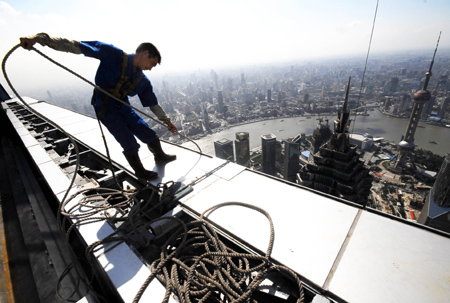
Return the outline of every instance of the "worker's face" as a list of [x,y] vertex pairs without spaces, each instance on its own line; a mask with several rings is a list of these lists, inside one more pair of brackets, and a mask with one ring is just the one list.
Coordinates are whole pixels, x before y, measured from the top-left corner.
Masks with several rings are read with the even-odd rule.
[[138,65],[139,68],[144,71],[145,70],[150,70],[158,64],[158,61],[157,57],[148,58],[148,51],[145,51],[141,54],[140,59]]

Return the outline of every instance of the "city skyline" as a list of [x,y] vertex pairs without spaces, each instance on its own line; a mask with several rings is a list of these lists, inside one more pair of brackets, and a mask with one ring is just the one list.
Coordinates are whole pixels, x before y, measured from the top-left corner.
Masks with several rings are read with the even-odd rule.
[[[324,119],[333,118],[337,107],[344,96],[344,90],[350,75],[352,79],[351,109],[355,107],[358,101],[364,58],[352,59],[328,60],[289,65],[285,64],[247,68],[244,73],[238,69],[199,71],[182,74],[170,74],[152,79],[155,92],[161,104],[186,135],[196,137],[207,134],[199,120],[205,121],[205,127],[217,131],[239,123],[263,120],[278,117],[287,117],[300,115],[305,111],[317,114]],[[421,82],[430,65],[433,53],[429,50],[419,54],[415,53],[392,56],[381,56],[373,55],[368,67],[360,101],[366,104],[382,103],[384,110],[397,115],[410,115],[404,111],[411,107],[413,94],[421,87]],[[44,100],[89,115],[93,114],[90,104],[92,89],[88,84],[78,81],[82,85],[71,87],[42,87],[35,91],[19,91],[20,95]],[[392,121],[387,124],[392,128],[385,129],[385,123],[378,125],[372,120],[367,126],[356,122],[356,131],[364,133],[368,131],[378,136],[383,136],[398,143],[407,126],[399,119],[393,126]],[[433,150],[442,155],[448,152],[447,144],[437,134],[448,130],[439,128],[439,132],[429,133],[430,129],[421,127],[418,133],[426,133],[423,139],[419,135],[418,144],[423,148]],[[430,82],[432,90],[448,76],[450,53],[439,50]],[[281,136],[295,136],[299,133],[290,133],[289,128],[273,126],[273,131],[278,132],[282,129]],[[227,109],[227,117],[215,112],[220,110],[220,94]],[[429,104],[443,107],[443,89],[439,90],[438,101]],[[137,98],[133,97],[130,104],[145,111]],[[384,92],[389,92],[394,97],[386,99]],[[205,110],[210,115],[207,123],[205,119]],[[431,107],[427,106],[426,113],[431,115]],[[441,144],[429,144],[430,139]],[[234,133],[227,139],[234,140]]]
[[[280,62],[347,56],[365,56],[368,48],[377,1],[358,3],[350,1],[316,1],[312,3],[304,1],[191,1],[187,3],[180,1],[157,2],[153,1],[129,1],[126,5],[120,1],[89,1],[70,1],[60,2],[52,0],[34,1],[14,1],[0,1],[0,25],[3,35],[0,45],[0,51],[4,54],[18,42],[20,36],[32,35],[38,32],[47,32],[51,35],[78,40],[99,40],[111,43],[131,53],[142,40],[150,40],[161,50],[163,62],[149,74],[149,78],[180,71],[195,71],[201,69],[247,66]],[[450,3],[443,1],[402,1],[391,3],[379,2],[370,54],[433,48],[440,31],[450,27],[450,21],[446,16],[450,9]],[[27,85],[38,84],[37,79],[45,79],[45,85],[58,84],[65,81],[73,81],[69,75],[55,71],[46,60],[34,54],[27,54],[23,49],[15,53],[7,69],[17,83],[25,70],[28,75]],[[98,62],[81,57],[51,51],[47,48],[40,48],[62,63],[74,68],[81,74],[92,79]],[[450,40],[443,32],[439,48],[443,50],[450,47]]]

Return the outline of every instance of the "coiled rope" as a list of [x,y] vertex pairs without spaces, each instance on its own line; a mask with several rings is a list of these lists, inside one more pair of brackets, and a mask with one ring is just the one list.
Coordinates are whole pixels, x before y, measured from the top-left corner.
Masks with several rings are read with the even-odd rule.
[[[72,232],[79,226],[91,223],[107,221],[112,224],[121,222],[121,225],[113,232],[104,238],[88,245],[85,249],[85,256],[91,268],[95,268],[98,264],[94,254],[103,246],[109,243],[114,243],[114,246],[124,242],[135,247],[147,247],[152,244],[148,236],[148,232],[144,233],[155,220],[150,221],[148,214],[152,214],[156,209],[162,205],[163,201],[161,201],[155,205],[150,204],[157,192],[153,188],[148,186],[139,191],[150,190],[151,194],[147,200],[138,200],[136,196],[138,192],[129,192],[107,188],[83,189],[71,195],[67,200],[62,203],[59,211],[62,216],[61,226],[65,226],[69,217],[72,221],[65,234],[65,241],[66,245],[70,246],[70,237]],[[82,280],[84,272],[79,263],[78,259],[75,255],[71,255],[73,263],[60,277],[56,288],[57,296],[61,299],[67,300],[72,297],[75,291],[69,296],[60,294],[60,283],[70,270],[75,270],[78,274],[78,285],[82,284],[89,289],[91,293],[97,296],[97,299],[107,302],[100,294],[90,287],[96,273],[92,271],[92,276]],[[165,220],[169,219],[180,220],[175,218],[159,218],[158,220]],[[78,197],[82,197],[77,201],[73,201]]]
[[[293,278],[298,288],[298,296],[297,303],[303,302],[304,298],[302,283],[294,271],[284,266],[271,264],[270,259],[274,238],[274,229],[272,219],[266,211],[253,205],[240,202],[225,202],[207,209],[198,220],[183,225],[172,235],[162,247],[160,258],[152,263],[151,268],[152,272],[144,283],[134,299],[133,303],[139,302],[146,288],[155,277],[166,287],[166,292],[162,302],[167,303],[172,292],[178,299],[181,303],[201,302],[234,302],[258,302],[252,296],[271,273],[276,272]],[[265,256],[256,255],[248,253],[239,253],[228,247],[221,241],[214,228],[204,218],[206,214],[225,206],[239,206],[253,209],[265,215],[270,224],[270,236],[268,248]]]
[[[162,302],[166,303],[173,293],[181,303],[202,302],[218,302],[258,302],[251,297],[259,290],[273,285],[262,285],[270,275],[274,273],[283,275],[293,281],[298,291],[295,295],[298,303],[304,302],[304,295],[302,283],[295,272],[284,266],[271,264],[270,259],[274,241],[274,226],[270,215],[264,210],[253,205],[240,202],[227,202],[218,204],[204,211],[198,220],[186,223],[175,217],[163,217],[148,220],[144,224],[142,219],[156,207],[149,208],[149,203],[153,195],[146,201],[137,201],[134,194],[125,193],[117,190],[97,189],[93,192],[87,193],[93,189],[87,189],[82,193],[86,196],[77,203],[70,206],[69,210],[62,213],[76,222],[67,230],[66,239],[68,243],[70,234],[76,226],[90,222],[107,221],[123,221],[122,225],[114,232],[105,238],[88,245],[85,251],[86,258],[93,267],[95,263],[95,253],[107,244],[117,245],[123,242],[140,247],[150,247],[153,242],[141,232],[150,229],[151,225],[158,221],[171,220],[175,221],[179,226],[166,241],[163,245],[157,247],[160,252],[160,258],[151,263],[150,267],[151,273],[139,289],[132,303],[138,303],[151,282],[156,278],[165,286],[166,291]],[[222,241],[213,227],[205,218],[214,211],[225,206],[237,206],[249,208],[259,212],[267,218],[270,226],[270,234],[268,247],[264,256],[238,252],[227,246]],[[106,211],[114,209],[118,210],[130,208],[129,212],[122,217],[113,218],[106,215]],[[114,205],[108,202],[118,198],[123,201]],[[135,232],[133,237],[128,236],[130,228]],[[71,196],[65,206],[80,193]],[[78,212],[81,205],[84,212]]]
[[[135,240],[118,233],[123,229],[117,230],[106,238],[91,244],[86,249],[86,256],[91,263],[95,251],[102,245],[106,243],[127,241],[130,245],[134,243],[145,246],[149,246],[149,240],[141,233],[142,229],[149,228],[151,224],[163,220],[174,220],[181,226],[172,235],[162,247],[160,258],[151,264],[152,272],[138,291],[133,302],[139,302],[145,290],[155,277],[166,286],[166,293],[162,302],[168,302],[171,293],[175,294],[182,303],[201,302],[258,302],[251,297],[270,273],[275,272],[291,276],[298,286],[298,296],[297,303],[303,302],[304,298],[302,283],[294,271],[284,266],[271,264],[270,259],[274,238],[274,227],[269,214],[263,210],[255,206],[239,202],[228,202],[217,205],[205,211],[198,220],[186,224],[178,218],[172,217],[163,217],[152,220],[137,228],[137,222],[141,222],[138,216],[144,216],[154,208],[147,209],[149,205],[135,200],[135,194],[107,189],[95,189],[100,192],[89,195],[66,211],[65,208],[74,197],[86,192],[78,192],[66,200],[68,193],[73,184],[77,174],[73,175],[69,188],[62,199],[58,213],[58,221],[61,229],[63,224],[59,216],[69,217],[75,221],[66,232],[66,243],[68,243],[70,234],[77,225],[104,220],[112,220],[104,213],[112,208],[122,208],[132,207],[128,215],[114,220],[123,221],[136,230],[139,237]],[[219,208],[231,205],[252,208],[266,216],[270,224],[270,236],[268,248],[265,257],[248,253],[239,253],[228,247],[220,240],[215,230],[203,216]],[[164,126],[164,124],[117,98],[76,73],[33,48],[40,55],[79,78],[110,97],[126,106],[132,108],[143,115]],[[2,70],[8,84],[21,102],[32,112],[38,116],[48,120],[30,107],[17,92],[11,83],[6,72],[5,65],[8,58],[21,44],[17,44],[5,56],[2,62]],[[79,170],[79,153],[77,145],[73,138],[53,121],[48,121],[65,134],[74,146],[77,157],[77,164],[75,172]],[[111,205],[108,200],[118,196],[124,197],[123,201],[116,205]],[[180,136],[194,143],[202,154],[200,147],[192,140],[178,132]],[[88,211],[81,213],[72,213],[81,206]]]
[[[21,95],[17,91],[10,80],[6,70],[6,62],[14,51],[21,46],[17,44],[7,52],[2,61],[2,71],[5,79],[13,92],[21,102],[30,112],[46,121],[62,132],[70,141],[74,148],[76,155],[76,163],[75,172],[65,193],[62,199],[57,212],[57,220],[60,230],[63,234],[66,233],[66,244],[70,246],[68,241],[70,233],[74,228],[76,226],[82,222],[86,221],[95,222],[93,221],[105,220],[105,216],[97,217],[93,216],[83,218],[71,225],[67,233],[64,228],[64,225],[66,217],[72,217],[69,212],[73,210],[73,207],[67,213],[64,208],[73,197],[83,193],[83,191],[75,193],[71,199],[67,200],[68,195],[75,182],[80,166],[80,159],[78,145],[72,136],[56,123],[38,112],[25,102]],[[60,295],[59,287],[62,280],[72,268],[78,273],[78,277],[83,277],[83,271],[76,255],[69,249],[70,256],[74,264],[68,266],[59,279],[58,284],[56,289],[58,297],[62,299],[69,299]],[[71,73],[91,85],[96,89],[101,91],[106,94],[110,95],[110,94],[81,76],[52,59],[34,48],[32,49],[36,52],[53,63]],[[160,124],[165,126],[165,125],[137,109],[117,98],[111,95],[111,97],[125,105],[132,108]],[[115,176],[114,169],[111,169],[112,173],[117,184],[121,190],[120,195],[136,191],[122,189]],[[112,168],[112,163],[103,133],[100,122],[99,124],[107,152],[108,160]],[[90,282],[79,278],[78,285],[82,283],[89,288]],[[202,154],[200,147],[195,142],[178,132],[179,135],[193,142]],[[101,295],[90,289],[91,292],[101,299]],[[104,208],[98,211],[105,211],[111,207],[106,205]],[[68,297],[70,298],[75,294],[76,290]],[[102,189],[106,191],[111,189]],[[114,193],[114,195],[119,195],[118,193]],[[104,242],[109,241],[106,238]]]

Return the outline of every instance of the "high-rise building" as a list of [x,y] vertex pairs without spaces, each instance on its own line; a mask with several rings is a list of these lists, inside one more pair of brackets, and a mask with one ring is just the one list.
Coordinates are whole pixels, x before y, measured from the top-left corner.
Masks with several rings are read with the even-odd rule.
[[241,85],[244,86],[246,85],[246,82],[244,73],[241,73]]
[[400,111],[402,112],[406,111],[409,105],[410,101],[411,100],[409,95],[408,94],[404,94],[402,98],[401,96],[400,103]]
[[217,73],[213,70],[210,71],[210,72],[212,80],[213,80],[214,85],[216,89],[219,87],[218,82],[218,77]]
[[271,89],[268,89],[267,92],[267,102],[270,103],[272,102],[272,96],[271,92],[272,93]]
[[234,89],[233,80],[232,78],[228,78],[227,81],[227,87],[229,91],[233,91]]
[[235,144],[235,149],[236,163],[247,167],[249,163],[250,158],[249,137],[249,133],[247,132],[238,132],[235,134],[236,138],[234,142]]
[[233,142],[225,138],[214,142],[215,152],[216,157],[233,162],[234,162]]
[[347,93],[342,111],[339,112],[338,119],[334,121],[334,131],[328,143],[321,145],[318,151],[315,151],[310,162],[303,166],[298,175],[298,183],[309,187],[362,205],[366,205],[373,178],[368,174],[369,170],[359,158],[356,145],[350,144],[348,131],[350,124],[350,113],[347,108],[348,104],[348,96],[350,84],[350,79],[347,89]]
[[433,94],[436,92],[433,92],[433,93],[429,101],[424,105],[423,110],[423,114],[425,114],[427,116],[431,114],[436,103],[436,98]]
[[305,93],[304,96],[303,100],[304,104],[309,104],[310,102],[309,98],[309,94],[307,93]]
[[210,125],[210,121],[209,116],[207,111],[207,107],[206,103],[202,103],[201,105],[202,111],[202,115],[204,123],[205,128],[208,130],[212,129],[211,128]]
[[262,149],[262,171],[267,174],[274,176],[276,175],[276,171],[275,167],[276,161],[276,136],[272,134],[261,135],[262,145],[261,143]]
[[436,90],[438,92],[445,92],[447,87],[448,72],[447,71],[444,75],[440,75],[437,82],[435,91]]
[[284,146],[284,162],[283,160],[284,168],[283,175],[284,179],[291,182],[295,182],[297,174],[299,170],[299,157],[300,151],[299,144],[291,141],[285,141]]
[[220,113],[224,113],[224,105],[223,92],[221,91],[216,92],[218,93],[218,112]]
[[450,97],[446,97],[442,102],[439,109],[439,117],[443,119],[445,117],[445,113],[450,104]]
[[208,101],[211,105],[213,103],[214,89],[211,85],[209,88],[208,97]]
[[413,108],[404,138],[398,145],[399,152],[397,156],[396,161],[394,164],[394,169],[397,170],[410,169],[415,170],[415,166],[413,158],[413,152],[415,148],[414,137],[416,129],[421,118],[422,111],[424,106],[431,98],[431,93],[427,89],[430,78],[432,74],[431,72],[437,48],[436,48],[429,70],[426,74],[425,83],[424,81],[423,89],[416,92],[413,98],[414,102]]
[[312,151],[313,153],[317,152],[322,145],[329,141],[330,137],[331,139],[332,132],[329,127],[328,120],[323,121],[323,118],[319,118],[319,121],[316,128],[313,132],[312,147]]
[[392,77],[386,84],[384,90],[385,93],[393,93],[397,91],[398,84],[399,82],[399,78],[397,77]]
[[430,191],[418,220],[419,223],[450,233],[450,161],[450,154],[447,154],[442,164],[436,179],[432,188]]

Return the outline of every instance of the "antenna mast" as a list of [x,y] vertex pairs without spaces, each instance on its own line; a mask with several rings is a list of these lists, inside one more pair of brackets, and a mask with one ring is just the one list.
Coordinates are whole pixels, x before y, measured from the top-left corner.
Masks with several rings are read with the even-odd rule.
[[429,70],[426,74],[426,78],[424,84],[423,89],[415,93],[413,98],[414,102],[413,108],[404,138],[398,145],[399,152],[396,160],[394,165],[394,169],[398,171],[405,169],[416,169],[414,161],[414,156],[413,152],[415,148],[414,138],[415,132],[421,117],[423,106],[432,98],[431,93],[427,89],[428,84],[432,73],[432,69],[434,62],[435,57],[441,34],[440,32],[439,36]]
[[442,31],[439,34],[439,35],[435,49],[434,53],[430,66],[429,70],[426,74],[426,77],[425,82],[423,88],[423,90],[426,90],[430,79],[432,74],[432,68],[434,63],[435,57],[437,50],[439,44],[440,38]]

